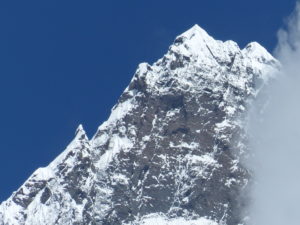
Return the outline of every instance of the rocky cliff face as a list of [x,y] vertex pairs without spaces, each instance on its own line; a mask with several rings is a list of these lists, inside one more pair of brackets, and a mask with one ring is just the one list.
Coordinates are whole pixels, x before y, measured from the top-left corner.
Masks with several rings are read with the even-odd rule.
[[240,158],[247,149],[244,136],[243,122],[249,100],[256,95],[260,85],[264,84],[270,77],[270,73],[277,68],[278,62],[262,47],[257,43],[249,43],[242,51],[234,41],[223,42],[215,40],[196,24],[189,30],[177,37],[167,53],[153,65],[145,63],[140,64],[132,80],[114,107],[108,120],[101,125],[93,138],[89,141],[81,125],[77,130],[75,137],[66,150],[45,168],[40,168],[6,201],[0,205],[0,225],[81,224],[98,225],[141,224],[188,224],[211,225],[223,224],[232,225],[243,224],[243,199],[239,194],[247,186],[248,176],[247,170],[241,165]]

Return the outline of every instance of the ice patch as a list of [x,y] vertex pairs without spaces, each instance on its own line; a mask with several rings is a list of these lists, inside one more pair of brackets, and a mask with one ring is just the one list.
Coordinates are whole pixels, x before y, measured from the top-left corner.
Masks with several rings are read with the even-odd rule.
[[184,148],[195,149],[199,148],[199,144],[195,142],[188,143],[184,142],[183,142],[178,145],[176,145],[172,142],[170,142],[170,147],[173,148]]
[[[151,215],[144,216],[138,224],[143,225],[220,225],[216,222],[203,217],[201,218],[195,219],[191,219],[191,220],[180,217],[178,218],[174,218],[170,219],[163,215],[159,214],[149,214]],[[131,225],[135,224],[134,222],[133,224],[129,224]]]
[[42,168],[38,168],[33,174],[31,178],[34,178],[36,180],[49,180],[49,179],[54,177],[54,173],[53,170],[50,169],[46,167]]
[[134,100],[135,102],[134,98],[130,98],[130,99],[124,102],[120,103],[115,107],[114,107],[108,120],[103,123],[102,124],[99,128],[98,130],[102,130],[107,129],[113,124],[114,124],[121,119],[132,110],[135,107]]
[[126,137],[119,137],[118,135],[114,135],[110,140],[110,142],[108,148],[105,152],[100,158],[96,165],[100,170],[105,170],[109,164],[119,152],[124,151],[128,151],[133,146],[133,142],[129,139]]
[[221,122],[216,124],[215,131],[217,133],[225,129],[226,129],[226,128],[231,126],[230,121],[227,119],[225,119]]
[[211,155],[207,154],[201,155],[202,156],[188,154],[184,157],[192,164],[196,164],[211,165],[215,165],[219,164],[217,162]]

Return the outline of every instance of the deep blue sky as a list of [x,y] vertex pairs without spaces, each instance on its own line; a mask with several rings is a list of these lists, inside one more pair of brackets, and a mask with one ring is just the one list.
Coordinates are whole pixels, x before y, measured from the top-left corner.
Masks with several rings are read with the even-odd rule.
[[294,8],[296,0],[205,0],[151,0],[145,1],[137,0],[123,1],[108,0],[70,1],[57,0],[45,1],[4,0],[0,2],[0,128],[0,201],[5,199],[24,182],[29,175],[38,167],[45,166],[61,152],[72,138],[78,124],[82,122],[90,138],[97,128],[108,116],[112,107],[132,77],[138,63],[145,61],[152,63],[163,55],[176,36],[197,23],[209,32],[214,37],[222,40],[233,39],[242,47],[255,39],[271,51],[276,43],[276,32],[282,25],[284,20]]

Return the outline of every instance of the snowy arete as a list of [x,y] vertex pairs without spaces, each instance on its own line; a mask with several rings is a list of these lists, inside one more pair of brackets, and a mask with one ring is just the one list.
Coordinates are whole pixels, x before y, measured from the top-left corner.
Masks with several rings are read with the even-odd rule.
[[92,139],[88,139],[82,126],[78,127],[74,140],[70,144],[57,158],[46,167],[37,169],[19,189],[0,205],[0,225],[164,225],[233,225],[244,224],[243,208],[246,200],[240,194],[247,186],[249,175],[246,169],[241,165],[240,159],[247,149],[243,122],[250,99],[255,97],[261,86],[267,82],[280,64],[261,46],[254,41],[241,50],[234,41],[216,41],[197,25],[177,37],[165,55],[152,65],[141,63],[129,84],[114,107],[108,120],[101,125]]

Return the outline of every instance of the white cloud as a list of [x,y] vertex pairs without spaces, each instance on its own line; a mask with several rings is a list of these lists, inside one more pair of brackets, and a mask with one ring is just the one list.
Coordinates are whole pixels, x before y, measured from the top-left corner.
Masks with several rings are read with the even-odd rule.
[[[254,156],[249,162],[250,169],[254,172],[255,182],[253,186],[251,196],[253,201],[250,208],[251,225],[300,225],[300,216],[299,209],[300,203],[300,4],[298,3],[294,12],[288,20],[286,29],[281,29],[278,33],[278,44],[274,55],[281,61],[282,65],[281,73],[277,75],[277,79],[257,100],[254,104],[253,111],[250,117],[250,122],[249,129],[251,137]],[[262,106],[266,98],[268,102],[262,113]]]

